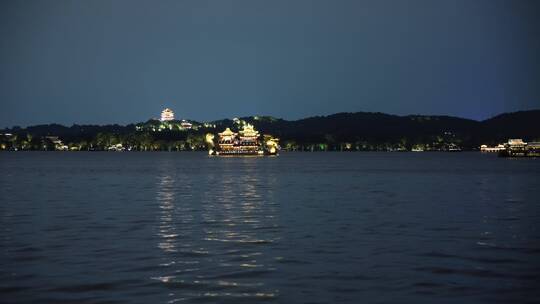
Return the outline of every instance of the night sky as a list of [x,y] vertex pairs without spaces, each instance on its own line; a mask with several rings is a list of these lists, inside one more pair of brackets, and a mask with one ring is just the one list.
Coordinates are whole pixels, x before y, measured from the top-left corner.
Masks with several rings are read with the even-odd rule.
[[290,119],[341,112],[374,111],[401,115],[414,114],[439,114],[484,119],[503,112],[540,108],[540,1],[459,0],[455,1],[380,1],[291,1],[228,0],[205,1],[3,1],[0,6],[0,127],[46,123],[132,123],[157,117],[164,106],[172,108],[178,117],[204,121],[238,116],[269,115]]

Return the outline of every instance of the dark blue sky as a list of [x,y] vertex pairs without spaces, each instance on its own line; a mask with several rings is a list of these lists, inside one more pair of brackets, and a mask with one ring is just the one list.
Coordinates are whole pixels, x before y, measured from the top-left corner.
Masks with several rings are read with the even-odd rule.
[[256,0],[236,1],[219,0],[211,1],[12,1],[2,0],[0,4],[0,127],[55,122],[66,124],[79,123],[125,123],[142,121],[157,116],[163,107],[171,107],[181,119],[211,120],[229,117],[262,114],[292,119],[338,112],[377,111],[395,114],[446,114],[482,120],[500,112],[540,108],[540,1],[459,0],[455,1],[420,0],[372,1],[260,1]]

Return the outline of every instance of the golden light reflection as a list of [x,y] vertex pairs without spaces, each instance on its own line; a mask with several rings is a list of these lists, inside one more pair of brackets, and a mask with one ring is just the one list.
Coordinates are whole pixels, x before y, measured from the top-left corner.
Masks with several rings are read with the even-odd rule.
[[174,205],[174,179],[169,175],[162,175],[158,183],[157,201],[159,202],[160,213],[159,217],[158,236],[160,240],[157,246],[165,252],[174,252],[177,250],[175,244],[175,239],[178,235],[173,221]]
[[255,158],[234,159],[233,162],[243,167],[241,175],[233,171],[225,170],[223,175],[210,175],[211,182],[218,193],[209,192],[205,193],[202,218],[207,223],[219,223],[219,229],[211,228],[204,228],[206,235],[205,240],[218,242],[241,243],[271,243],[277,239],[257,235],[258,228],[265,226],[276,226],[275,210],[273,203],[267,200],[260,191],[260,187],[268,190],[265,195],[271,195],[272,186],[264,183],[275,182],[274,178],[262,177],[255,166],[259,160]]
[[[277,208],[273,195],[276,180],[273,175],[260,174],[257,164],[260,158],[226,160],[217,171],[206,172],[196,182],[194,177],[174,170],[168,164],[163,167],[157,183],[156,199],[159,207],[158,216],[158,247],[165,254],[160,264],[163,270],[159,275],[151,278],[162,283],[183,288],[182,294],[173,292],[168,295],[172,302],[184,299],[222,297],[231,298],[274,298],[278,293],[260,273],[275,271],[276,257],[271,255],[267,247],[279,240],[279,229]],[[229,280],[222,277],[233,274],[241,277]],[[252,272],[258,274],[250,278]]]

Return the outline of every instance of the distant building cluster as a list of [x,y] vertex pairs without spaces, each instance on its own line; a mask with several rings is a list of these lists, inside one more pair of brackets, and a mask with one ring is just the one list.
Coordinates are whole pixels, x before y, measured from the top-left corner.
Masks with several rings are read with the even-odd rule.
[[185,131],[193,129],[197,130],[202,127],[209,127],[214,126],[206,123],[204,124],[199,124],[183,119],[177,119],[173,110],[169,108],[166,108],[162,111],[159,119],[151,119],[145,123],[140,123],[135,126],[137,131],[150,131],[155,132],[168,130],[171,131]]
[[[160,121],[163,122],[167,122],[174,121],[175,119],[174,113],[170,108],[166,108],[161,112],[161,116]],[[182,120],[180,124],[181,128],[184,129],[192,129],[193,125],[189,122],[185,120]]]

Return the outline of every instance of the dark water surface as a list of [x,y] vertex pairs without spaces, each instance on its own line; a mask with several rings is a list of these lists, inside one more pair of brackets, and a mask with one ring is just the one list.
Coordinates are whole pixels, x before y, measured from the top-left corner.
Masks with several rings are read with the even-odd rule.
[[210,158],[203,153],[0,153],[0,303],[7,303],[319,303],[495,303],[540,302],[540,159],[504,159],[478,153],[287,153],[275,158]]

